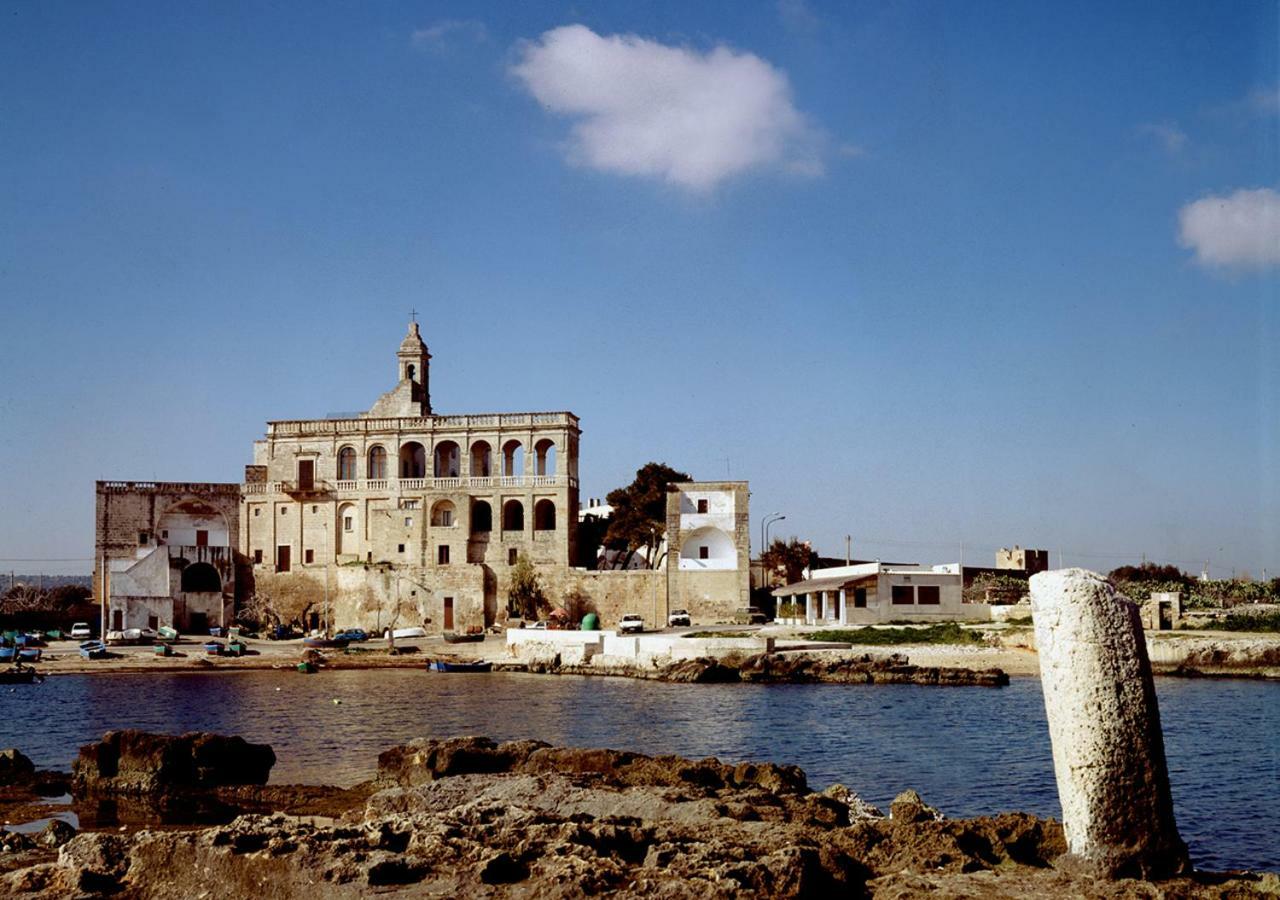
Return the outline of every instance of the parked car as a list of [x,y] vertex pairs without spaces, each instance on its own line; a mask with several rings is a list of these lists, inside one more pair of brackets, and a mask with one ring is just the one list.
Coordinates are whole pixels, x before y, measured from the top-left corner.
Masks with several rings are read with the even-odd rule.
[[753,607],[743,607],[735,610],[734,620],[736,624],[766,624],[767,618],[763,612],[757,608]]
[[643,618],[636,614],[624,614],[619,622],[617,629],[618,633],[622,634],[627,633],[638,633],[643,632],[644,628]]
[[687,627],[691,626],[691,619],[687,610],[681,609],[675,609],[668,616],[668,627]]
[[549,621],[544,619],[545,620],[540,620],[526,627],[532,630],[547,630],[550,625]]
[[344,640],[350,642],[363,642],[368,640],[369,636],[367,632],[361,629],[348,629],[338,632],[335,636],[335,640]]
[[85,640],[92,637],[93,632],[89,624],[85,622],[74,623],[69,633],[70,638],[74,640]]

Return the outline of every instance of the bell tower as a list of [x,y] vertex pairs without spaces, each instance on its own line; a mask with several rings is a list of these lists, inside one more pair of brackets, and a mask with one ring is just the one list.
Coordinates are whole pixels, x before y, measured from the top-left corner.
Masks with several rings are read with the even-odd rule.
[[397,352],[399,382],[409,381],[411,385],[413,403],[420,408],[421,415],[432,415],[429,390],[429,362],[431,358],[427,347],[421,338],[415,312],[412,317],[408,331]]

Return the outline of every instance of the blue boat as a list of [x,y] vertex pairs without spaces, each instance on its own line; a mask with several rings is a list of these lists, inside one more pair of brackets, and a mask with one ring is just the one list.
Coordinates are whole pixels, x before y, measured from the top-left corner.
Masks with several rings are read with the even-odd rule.
[[435,660],[428,666],[438,672],[453,673],[486,673],[491,671],[492,663],[487,661],[465,662],[452,662],[441,660]]
[[40,661],[42,653],[41,649],[37,647],[32,647],[28,648],[22,648],[17,651],[17,661],[21,663],[32,663]]
[[221,642],[215,641],[209,641],[202,646],[207,655],[213,655],[218,656],[223,654],[224,650],[224,646]]
[[16,648],[8,646],[0,646],[0,663],[9,663],[13,662],[16,656]]
[[108,654],[107,646],[101,641],[86,641],[81,644],[79,650],[81,657],[87,659],[99,659],[106,658]]

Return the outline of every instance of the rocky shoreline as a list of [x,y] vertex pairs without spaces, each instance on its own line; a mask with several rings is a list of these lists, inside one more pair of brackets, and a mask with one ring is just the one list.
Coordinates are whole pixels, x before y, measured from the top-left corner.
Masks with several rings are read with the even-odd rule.
[[[950,820],[908,790],[884,814],[841,785],[811,792],[803,770],[782,764],[737,764],[607,750],[558,747],[535,741],[496,743],[486,738],[420,739],[380,754],[376,780],[352,790],[312,788],[261,785],[269,747],[211,735],[169,737],[119,731],[84,749],[66,781],[77,796],[190,803],[203,797],[256,810],[203,827],[139,827],[74,834],[64,824],[38,836],[0,834],[0,894],[34,898],[109,895],[129,898],[363,896],[373,893],[407,896],[571,897],[605,893],[625,897],[819,897],[833,894],[897,898],[935,892],[943,896],[1240,897],[1280,891],[1280,878],[1270,874],[1193,875],[1162,882],[1097,880],[1054,867],[1066,847],[1059,823],[1019,813]],[[10,784],[50,776],[19,764],[5,776]]]

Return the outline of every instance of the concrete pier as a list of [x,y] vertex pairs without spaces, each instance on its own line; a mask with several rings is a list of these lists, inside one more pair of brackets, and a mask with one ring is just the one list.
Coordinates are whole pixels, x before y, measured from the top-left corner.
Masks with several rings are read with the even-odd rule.
[[1031,578],[1031,606],[1040,661],[1041,677],[1068,850],[1062,864],[1099,876],[1161,878],[1190,870],[1188,852],[1176,829],[1156,696],[1137,606],[1119,593],[1101,576],[1080,568],[1039,573]]

